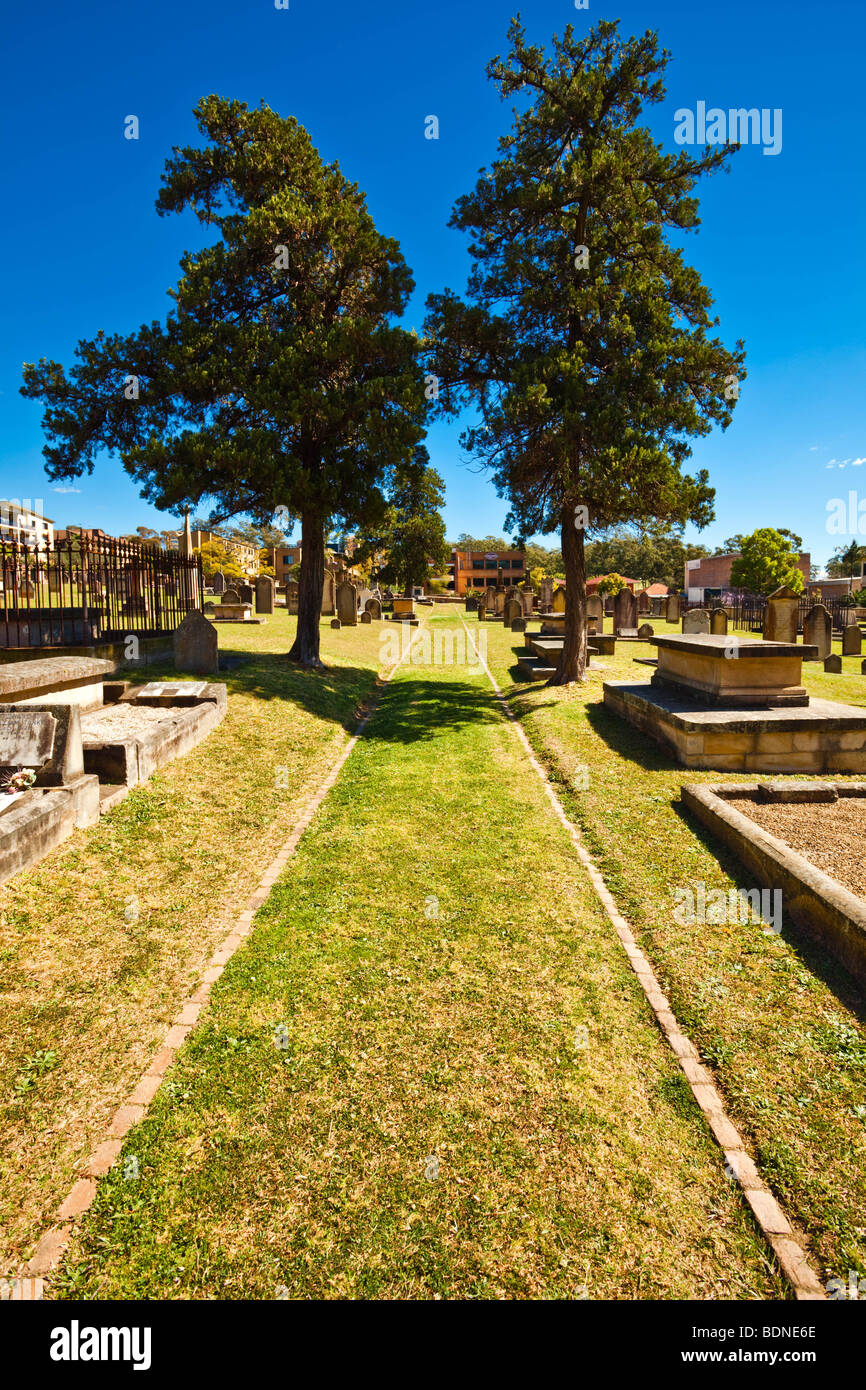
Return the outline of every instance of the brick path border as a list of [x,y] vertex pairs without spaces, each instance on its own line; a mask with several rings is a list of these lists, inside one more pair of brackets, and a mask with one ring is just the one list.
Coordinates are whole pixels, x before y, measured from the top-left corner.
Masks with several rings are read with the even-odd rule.
[[480,652],[461,615],[461,621],[492,686],[498,700],[524,748],[555,813],[567,832],[637,977],[664,1036],[677,1059],[696,1100],[760,1228],[776,1256],[797,1300],[810,1301],[826,1300],[827,1294],[779,1203],[761,1177],[742,1137],[728,1116],[709,1071],[700,1062],[699,1052],[681,1029],[650,964],[621,913],[600,872],[582,842],[579,832],[569,819],[546,772],[534,754],[530,741]]
[[96,1195],[98,1180],[107,1174],[120,1155],[127,1132],[145,1117],[169,1067],[198,1020],[214,983],[220,978],[229,960],[252,930],[254,918],[297,849],[301,839],[336,780],[375,711],[388,684],[408,654],[405,650],[386,675],[378,675],[372,690],[356,710],[361,720],[316,792],[307,800],[287,840],[265,871],[232,928],[211,957],[198,987],[183,1005],[133,1091],[117,1109],[102,1140],[91,1153],[82,1171],[56,1212],[54,1224],[41,1236],[34,1253],[21,1272],[25,1277],[46,1276],[59,1264],[72,1238],[75,1220],[87,1212]]

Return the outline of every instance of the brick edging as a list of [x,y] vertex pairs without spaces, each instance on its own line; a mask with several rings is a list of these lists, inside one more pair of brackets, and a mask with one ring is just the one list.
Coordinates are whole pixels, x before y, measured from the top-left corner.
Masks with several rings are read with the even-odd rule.
[[568,817],[547,774],[532,749],[530,741],[461,618],[466,633],[502,707],[525,750],[556,815],[569,834],[576,851],[628,957],[661,1030],[678,1061],[695,1098],[766,1239],[773,1250],[797,1300],[814,1301],[827,1300],[826,1291],[808,1261],[808,1257],[778,1201],[762,1179],[741,1135],[730,1119],[710,1073],[701,1065],[698,1050],[682,1031],[650,963],[635,938],[597,866],[583,844],[578,830]]
[[145,1117],[169,1067],[196,1024],[214,983],[220,978],[229,960],[252,930],[253,919],[296,850],[301,839],[336,780],[377,707],[385,690],[407,654],[403,653],[386,675],[378,675],[370,695],[360,702],[364,715],[316,792],[305,803],[288,838],[265,871],[229,933],[213,953],[195,992],[186,1000],[133,1091],[117,1109],[105,1134],[84,1165],[83,1174],[73,1185],[56,1211],[54,1223],[43,1234],[22,1272],[25,1277],[45,1276],[59,1264],[72,1238],[75,1220],[88,1210],[96,1195],[98,1180],[107,1174],[120,1154],[126,1134]]

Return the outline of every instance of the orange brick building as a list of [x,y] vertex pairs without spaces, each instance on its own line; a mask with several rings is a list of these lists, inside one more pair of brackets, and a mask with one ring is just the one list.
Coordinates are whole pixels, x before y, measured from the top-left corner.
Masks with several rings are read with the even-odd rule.
[[506,586],[522,584],[526,576],[525,557],[522,551],[482,552],[469,552],[453,550],[449,569],[453,574],[455,594],[461,595],[472,589],[484,589],[490,584],[497,585],[500,579]]

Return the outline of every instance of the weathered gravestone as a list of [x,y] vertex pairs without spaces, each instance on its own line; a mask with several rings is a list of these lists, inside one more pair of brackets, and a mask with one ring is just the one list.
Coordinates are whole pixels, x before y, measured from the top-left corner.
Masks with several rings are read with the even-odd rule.
[[497,591],[495,586],[490,585],[485,591],[484,598],[485,608],[491,612],[495,611],[495,600]]
[[859,626],[855,624],[849,624],[843,629],[842,642],[842,656],[855,656],[861,654],[862,640],[862,635]]
[[604,623],[604,606],[600,596],[594,594],[588,596],[586,602],[586,610],[588,622],[595,620],[595,625],[594,631],[602,634]]
[[238,589],[229,586],[222,594],[221,603],[225,605],[238,605],[241,601]]
[[211,586],[215,595],[220,597],[225,592],[226,586],[225,576],[218,570],[213,576],[211,582]]
[[237,587],[240,602],[252,605],[254,596],[252,586],[248,583],[240,583]]
[[540,588],[540,600],[539,604],[541,612],[547,612],[551,611],[551,607],[554,587],[552,578],[544,578],[541,583]]
[[339,618],[333,618],[330,625],[332,629],[340,629],[342,625]]
[[176,671],[205,675],[215,674],[218,670],[218,636],[216,628],[201,612],[193,611],[186,616],[173,635],[174,667]]
[[550,611],[558,613],[564,613],[566,608],[566,595],[564,586],[560,585],[555,590],[552,595]]
[[504,626],[507,628],[511,627],[515,619],[520,619],[523,615],[523,609],[521,601],[515,598],[509,598],[505,603],[503,613]]
[[527,617],[532,617],[534,610],[534,592],[530,589],[524,589],[520,591],[520,598],[522,606],[522,616]]
[[654,636],[654,629],[650,623],[642,623],[638,629],[638,637],[643,640],[647,640]]
[[641,590],[637,596],[637,608],[639,614],[646,614],[650,612],[651,608],[651,601],[645,590]]
[[372,625],[373,620],[370,612],[365,609],[360,615],[360,622],[365,625]]
[[830,654],[824,661],[824,671],[830,673],[841,673],[842,669],[842,661],[840,655]]
[[504,613],[506,599],[504,591],[497,589],[494,593],[494,598],[493,611],[495,616],[502,616]]
[[636,632],[637,626],[637,601],[633,592],[629,588],[624,588],[616,595],[614,603],[614,630],[617,636],[626,631],[631,632]]
[[728,615],[723,608],[716,608],[710,611],[710,633],[713,635],[727,635],[728,627]]
[[333,573],[329,570],[325,570],[323,580],[322,605],[321,611],[324,616],[332,616],[335,612],[335,582]]
[[255,608],[257,613],[268,614],[274,614],[275,598],[275,583],[272,577],[266,576],[260,576],[256,579],[255,590]]
[[336,613],[342,624],[354,626],[358,624],[357,597],[356,586],[344,580],[336,588]]
[[371,597],[366,600],[365,610],[370,616],[371,620],[380,620],[382,615],[381,604],[379,597]]
[[[286,603],[287,613],[297,615],[299,608],[299,585],[297,580],[291,579],[286,583]],[[333,613],[333,605],[329,611]]]
[[797,643],[799,596],[789,586],[783,585],[768,597],[763,633],[764,640],[788,643]]
[[668,595],[666,610],[666,621],[673,623],[679,623],[681,614],[681,599],[679,595]]
[[822,604],[815,604],[808,611],[804,620],[803,629],[803,638],[805,646],[813,646],[817,648],[817,657],[803,659],[814,659],[823,661],[832,653],[832,618],[828,609]]
[[526,632],[526,617],[519,617],[512,620],[511,629],[514,632]]
[[710,634],[710,612],[703,608],[690,609],[682,617],[682,634]]

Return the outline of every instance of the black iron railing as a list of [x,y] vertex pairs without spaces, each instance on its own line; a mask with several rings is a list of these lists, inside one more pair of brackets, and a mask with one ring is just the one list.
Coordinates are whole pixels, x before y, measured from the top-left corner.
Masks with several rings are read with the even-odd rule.
[[15,541],[0,541],[0,648],[55,647],[119,640],[133,634],[140,638],[174,632],[188,612],[203,607],[203,580],[200,556],[187,556],[120,539],[73,537],[47,545],[30,545]]

